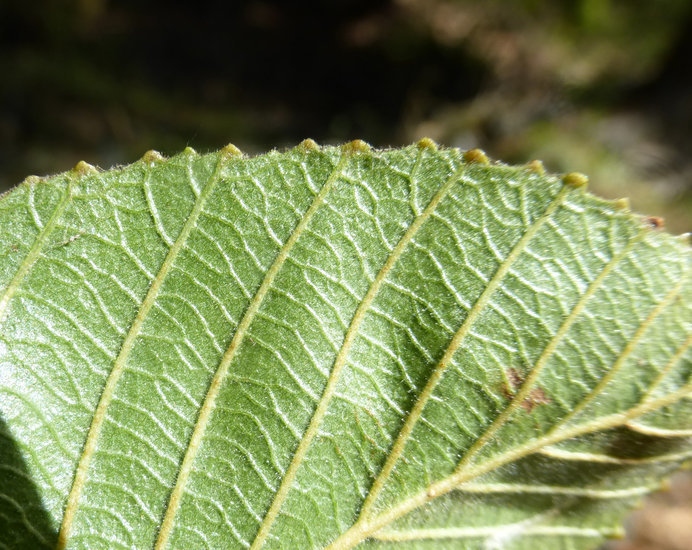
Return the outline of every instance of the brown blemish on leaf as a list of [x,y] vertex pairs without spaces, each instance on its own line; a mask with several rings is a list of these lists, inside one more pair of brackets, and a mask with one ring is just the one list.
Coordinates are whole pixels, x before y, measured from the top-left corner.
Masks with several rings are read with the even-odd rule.
[[[525,378],[519,369],[515,368],[510,368],[505,371],[508,384],[502,390],[503,395],[509,400],[514,399],[518,390],[524,382]],[[551,399],[548,397],[543,388],[537,387],[531,390],[528,396],[524,399],[520,405],[527,413],[531,413],[536,406],[550,403]]]
[[527,413],[531,413],[535,407],[543,404],[547,404],[551,402],[551,400],[546,394],[543,388],[538,387],[531,390],[528,397],[521,403],[521,406]]
[[658,230],[662,229],[664,225],[664,220],[662,217],[650,216],[645,218],[644,219],[644,223],[653,229]]
[[524,380],[522,373],[518,369],[514,368],[510,368],[507,372],[507,378],[511,388],[509,389],[513,392],[517,390],[520,387]]

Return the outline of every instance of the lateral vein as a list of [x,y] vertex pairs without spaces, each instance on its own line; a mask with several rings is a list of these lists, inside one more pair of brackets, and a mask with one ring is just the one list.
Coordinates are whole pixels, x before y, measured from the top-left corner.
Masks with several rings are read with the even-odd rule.
[[396,440],[379,474],[375,480],[365,500],[356,524],[366,519],[379,494],[394,468],[426,404],[451,360],[475,321],[483,310],[511,266],[533,237],[555,211],[562,203],[566,195],[570,190],[569,186],[564,186],[551,202],[541,217],[536,220],[527,230],[498,268],[493,277],[484,290],[453,337],[442,358],[432,373],[426,385],[416,400],[413,407],[400,431]]
[[214,173],[197,199],[177,239],[168,252],[157,275],[154,279],[126,336],[108,377],[93,417],[76,471],[58,536],[57,550],[62,550],[66,547],[81,495],[86,484],[88,469],[96,449],[99,437],[106,419],[106,411],[112,401],[117,384],[125,369],[125,365],[143,324],[157,297],[161,287],[176,258],[196,224],[205,202],[211,193],[220,175],[221,169],[227,157],[222,151]]
[[[641,239],[644,233],[640,232],[632,239],[617,253],[612,257],[580,297],[561,325],[548,343],[539,357],[519,390],[508,405],[467,451],[457,467],[457,471],[462,471],[471,460],[507,421],[516,409],[521,406],[532,390],[540,374],[562,340],[585,307],[587,303],[595,293],[602,285],[604,281],[615,267],[632,249]],[[616,360],[616,365],[620,364]]]
[[382,528],[419,507],[455,489],[463,483],[535,452],[546,446],[586,434],[622,426],[632,419],[692,395],[692,381],[674,392],[651,401],[643,402],[622,413],[616,413],[582,425],[541,437],[516,448],[511,452],[460,472],[456,471],[449,476],[433,484],[426,489],[410,497],[393,507],[361,524],[357,523],[329,546],[328,549],[351,548],[369,537],[373,537]]
[[39,257],[50,235],[56,227],[72,197],[72,191],[74,182],[77,176],[71,176],[64,194],[62,198],[54,210],[50,218],[41,230],[34,244],[24,259],[21,263],[17,272],[6,288],[0,300],[0,324],[3,321],[5,316],[11,299]]
[[[251,550],[259,549],[266,539],[272,526],[278,515],[310,445],[315,436],[326,413],[350,349],[358,335],[360,327],[376,296],[389,273],[401,256],[409,243],[433,213],[450,189],[459,179],[464,171],[462,167],[448,178],[429,203],[423,212],[416,217],[410,227],[390,253],[387,259],[370,286],[365,296],[356,310],[339,351],[335,359],[325,388],[309,424],[294,454],[293,458],[252,545]],[[410,177],[414,176],[424,150],[420,151],[418,160]]]
[[492,538],[506,536],[520,537],[525,536],[567,536],[572,537],[576,536],[585,537],[613,537],[622,535],[622,529],[600,529],[569,526],[525,526],[521,524],[514,525],[482,527],[458,528],[444,528],[416,529],[409,531],[386,531],[374,534],[373,538],[381,541],[394,542],[403,542],[430,539]]
[[342,172],[350,154],[346,152],[342,152],[340,159],[334,169],[291,235],[282,247],[245,312],[229,345],[221,360],[207,392],[177,476],[176,483],[172,491],[154,548],[158,550],[165,548],[173,528],[176,513],[181,503],[186,483],[192,471],[192,467],[224,380],[228,373],[231,364],[254,318],[291,250],[309,222],[320,207]]

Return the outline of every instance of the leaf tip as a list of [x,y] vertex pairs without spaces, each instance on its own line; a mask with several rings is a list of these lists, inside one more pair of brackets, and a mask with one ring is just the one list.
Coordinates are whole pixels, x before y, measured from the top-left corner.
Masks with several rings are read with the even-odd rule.
[[320,147],[313,139],[307,138],[300,142],[300,143],[297,147],[299,150],[305,153],[310,152],[319,151]]
[[463,155],[463,159],[468,163],[472,163],[488,165],[489,164],[489,160],[487,156],[483,150],[477,148],[466,151]]
[[565,175],[562,179],[563,183],[568,186],[575,188],[580,188],[585,187],[588,183],[588,177],[584,174],[576,172],[572,172]]
[[151,165],[165,160],[163,156],[157,151],[153,150],[149,150],[143,155],[141,160],[147,164]]
[[96,173],[98,172],[97,168],[82,160],[78,162],[72,170],[73,173],[79,176],[82,176]]
[[231,143],[230,143],[221,149],[222,155],[229,157],[242,157],[243,155],[242,151],[238,147]]
[[357,139],[350,142],[343,144],[341,148],[344,155],[355,155],[361,153],[366,153],[371,150],[371,146],[363,140]]
[[543,162],[539,160],[531,160],[527,165],[527,169],[541,176],[545,175],[545,168]]
[[417,147],[422,150],[427,149],[434,151],[438,150],[438,145],[435,141],[428,137],[422,137],[417,143]]

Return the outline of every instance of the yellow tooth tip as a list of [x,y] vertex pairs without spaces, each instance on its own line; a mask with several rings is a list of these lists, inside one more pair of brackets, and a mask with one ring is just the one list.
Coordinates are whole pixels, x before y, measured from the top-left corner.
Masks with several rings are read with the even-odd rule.
[[487,156],[483,150],[477,148],[466,151],[463,155],[463,159],[468,163],[482,164],[486,165],[489,164],[489,160]]
[[576,172],[572,172],[565,175],[562,179],[564,184],[574,188],[580,188],[585,187],[588,183],[588,176],[581,173]]
[[96,173],[97,169],[93,166],[84,161],[79,161],[73,169],[73,172],[79,175],[84,175]]
[[165,160],[163,156],[157,151],[153,150],[149,150],[143,155],[142,160],[149,164],[157,163]]
[[615,209],[625,211],[629,211],[630,209],[630,203],[629,198],[621,198],[614,201],[613,200],[613,205]]
[[304,152],[320,151],[320,147],[313,139],[307,138],[302,141],[298,146],[298,148]]
[[428,149],[434,151],[438,149],[438,145],[432,138],[424,137],[418,141],[417,145],[419,149]]
[[365,153],[371,151],[371,146],[363,140],[357,139],[342,145],[342,153],[349,155],[354,155],[360,153]]
[[545,168],[543,162],[539,160],[532,160],[527,164],[527,168],[531,171],[541,176],[545,174]]

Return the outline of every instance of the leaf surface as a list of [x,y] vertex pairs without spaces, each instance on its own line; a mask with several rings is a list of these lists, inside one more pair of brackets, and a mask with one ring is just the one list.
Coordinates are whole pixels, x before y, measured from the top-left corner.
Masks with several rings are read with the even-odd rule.
[[516,167],[488,163],[482,153],[440,148],[425,140],[401,150],[370,151],[362,142],[320,149],[309,141],[292,150],[245,158],[232,147],[204,156],[189,150],[167,161],[152,153],[131,166],[99,173],[81,162],[74,171],[44,180],[30,179],[0,200],[0,547],[9,548],[365,548],[593,548],[605,537],[618,536],[623,513],[692,455],[692,256],[685,240],[660,232],[624,208],[584,193],[581,176],[547,177],[538,166]]

